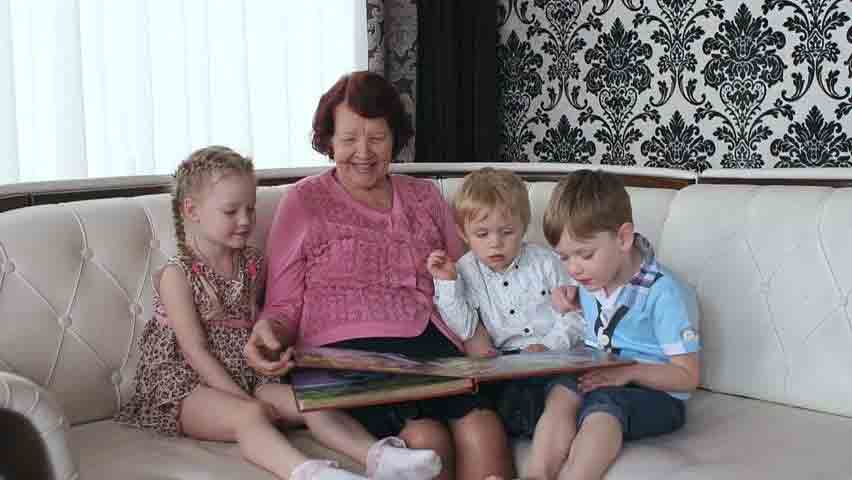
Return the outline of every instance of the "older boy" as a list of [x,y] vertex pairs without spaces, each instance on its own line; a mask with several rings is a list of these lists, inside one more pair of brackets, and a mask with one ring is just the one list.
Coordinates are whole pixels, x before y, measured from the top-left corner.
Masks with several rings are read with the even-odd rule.
[[657,261],[651,244],[634,230],[630,199],[622,183],[615,175],[601,171],[579,170],[559,182],[552,195],[544,217],[544,233],[549,243],[554,246],[568,272],[579,283],[579,296],[586,324],[585,343],[637,361],[634,365],[588,372],[578,377],[562,376],[551,384],[545,409],[534,434],[528,475],[543,479],[600,479],[621,450],[623,441],[671,432],[681,427],[685,420],[685,400],[700,382],[699,339],[696,328],[698,315],[694,292]]

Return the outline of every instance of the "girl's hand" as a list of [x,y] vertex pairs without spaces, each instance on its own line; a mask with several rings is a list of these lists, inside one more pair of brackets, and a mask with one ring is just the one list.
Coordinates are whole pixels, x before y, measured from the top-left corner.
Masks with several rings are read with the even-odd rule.
[[434,279],[452,281],[456,280],[458,276],[455,264],[446,253],[444,250],[435,250],[427,257],[427,269]]
[[531,344],[524,348],[524,351],[534,353],[548,351],[549,349],[546,345],[542,344]]
[[630,365],[623,367],[616,367],[599,369],[590,371],[579,377],[579,386],[582,393],[586,393],[602,387],[616,387],[623,386],[633,381]]
[[244,355],[249,365],[259,373],[269,376],[278,376],[283,375],[290,371],[294,366],[292,359],[292,347],[282,351],[282,346],[274,332],[268,319],[261,319],[255,324],[244,350]]
[[577,287],[575,286],[562,285],[553,289],[551,295],[552,304],[555,310],[560,313],[565,313],[578,310],[580,309],[577,293]]

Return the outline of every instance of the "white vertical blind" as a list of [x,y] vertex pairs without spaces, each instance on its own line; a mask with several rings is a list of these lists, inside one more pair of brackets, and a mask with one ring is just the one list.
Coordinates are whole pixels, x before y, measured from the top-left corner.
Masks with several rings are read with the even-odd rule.
[[319,96],[345,72],[367,68],[365,0],[327,0],[312,2],[269,0],[0,0],[0,183],[106,176],[168,173],[193,149],[213,143],[225,144],[254,157],[257,168],[320,165],[328,162],[310,149],[310,124]]

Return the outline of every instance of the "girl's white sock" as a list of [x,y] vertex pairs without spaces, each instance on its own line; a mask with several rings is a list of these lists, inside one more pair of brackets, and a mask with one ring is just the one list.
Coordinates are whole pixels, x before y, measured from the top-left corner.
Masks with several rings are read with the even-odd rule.
[[367,458],[367,474],[370,479],[377,480],[431,480],[440,473],[442,465],[440,457],[432,450],[424,449],[407,449],[404,440],[397,437],[387,437],[375,443],[369,448]]
[[304,462],[296,467],[291,474],[289,480],[367,480],[367,478],[349,471],[339,468],[337,463],[333,461],[312,459]]

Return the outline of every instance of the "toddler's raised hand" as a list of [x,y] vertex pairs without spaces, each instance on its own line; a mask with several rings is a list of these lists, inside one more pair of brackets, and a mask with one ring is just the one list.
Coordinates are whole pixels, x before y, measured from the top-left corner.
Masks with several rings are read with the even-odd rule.
[[563,285],[553,289],[552,291],[551,298],[554,309],[560,313],[565,313],[578,310],[580,309],[576,286]]
[[455,263],[442,249],[431,252],[427,259],[427,269],[434,279],[452,281],[457,280],[457,272]]

